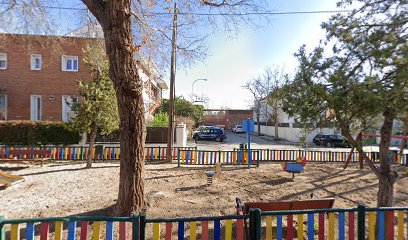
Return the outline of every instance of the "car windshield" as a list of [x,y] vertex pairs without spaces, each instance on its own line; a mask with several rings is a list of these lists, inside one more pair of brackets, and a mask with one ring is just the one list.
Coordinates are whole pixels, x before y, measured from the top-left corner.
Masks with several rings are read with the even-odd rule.
[[237,125],[236,128],[242,128],[242,125]]

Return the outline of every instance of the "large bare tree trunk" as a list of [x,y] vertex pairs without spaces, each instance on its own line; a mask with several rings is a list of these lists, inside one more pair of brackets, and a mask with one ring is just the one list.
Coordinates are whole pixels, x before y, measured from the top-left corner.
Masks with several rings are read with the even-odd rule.
[[92,166],[92,162],[95,158],[95,155],[93,150],[97,132],[97,127],[96,123],[93,123],[90,135],[90,139],[88,149],[88,156],[87,163],[85,168],[91,168]]
[[118,106],[120,121],[121,142],[119,191],[116,209],[114,214],[120,216],[129,216],[133,213],[141,212],[145,206],[144,183],[144,152],[145,130],[144,107],[142,93],[143,88],[142,81],[139,76],[133,54],[134,45],[132,44],[131,15],[130,0],[125,0],[105,1],[83,0],[83,1],[98,20],[103,29],[107,54],[109,59],[110,67],[109,72],[114,85],[118,102]]
[[392,111],[388,109],[386,109],[383,114],[384,119],[383,124],[380,131],[381,136],[380,147],[380,158],[379,181],[379,185],[377,205],[379,207],[389,207],[393,205],[394,191],[394,184],[397,177],[397,173],[391,170],[391,166],[388,155],[389,152],[390,140],[393,125],[394,115]]

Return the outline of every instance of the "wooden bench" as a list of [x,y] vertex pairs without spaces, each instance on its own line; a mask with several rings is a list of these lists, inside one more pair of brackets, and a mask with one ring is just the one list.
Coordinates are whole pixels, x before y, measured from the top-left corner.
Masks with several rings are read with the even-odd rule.
[[[250,209],[259,209],[262,211],[279,211],[302,210],[325,209],[330,209],[333,207],[335,199],[333,198],[316,199],[298,200],[284,200],[280,201],[260,202],[248,202],[244,204],[242,202],[239,198],[236,198],[236,209],[238,215],[248,214]],[[244,220],[245,226],[245,233],[248,240],[249,238],[247,224],[246,220]]]
[[13,150],[8,150],[7,155],[8,153],[9,158],[4,159],[0,159],[0,161],[11,161],[9,162],[16,161],[25,161],[32,162],[32,161],[36,162],[40,162],[41,166],[43,166],[43,161],[47,161],[50,160],[50,155],[51,157],[52,150],[46,150],[48,149],[41,150],[21,149],[11,149]]
[[322,209],[329,209],[333,207],[335,199],[333,198],[316,199],[298,200],[284,200],[280,201],[260,202],[249,202],[242,205],[237,197],[237,214],[240,214],[239,209],[244,214],[249,214],[249,209],[253,209],[258,208],[262,211],[278,211],[301,210]]

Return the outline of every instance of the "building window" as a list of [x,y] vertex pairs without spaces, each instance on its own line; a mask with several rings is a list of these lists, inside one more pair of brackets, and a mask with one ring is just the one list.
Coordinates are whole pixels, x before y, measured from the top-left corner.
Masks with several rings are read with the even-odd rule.
[[42,68],[42,56],[39,54],[31,54],[31,70],[41,70]]
[[0,69],[7,69],[7,54],[5,53],[0,53]]
[[7,95],[1,94],[0,95],[0,120],[7,120]]
[[31,121],[41,121],[42,119],[42,100],[40,95],[31,95],[30,100],[30,117]]
[[71,121],[74,116],[75,118],[75,113],[76,112],[72,111],[73,104],[79,99],[75,96],[62,95],[62,120],[63,122],[67,122]]
[[69,56],[63,55],[62,58],[62,71],[78,71],[78,56]]

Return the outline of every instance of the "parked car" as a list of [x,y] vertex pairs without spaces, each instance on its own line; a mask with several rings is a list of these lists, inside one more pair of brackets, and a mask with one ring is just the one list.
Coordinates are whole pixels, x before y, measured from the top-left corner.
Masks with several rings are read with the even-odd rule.
[[233,132],[238,133],[243,133],[244,132],[242,128],[242,125],[235,125],[232,129]]
[[350,147],[350,143],[349,142],[344,136],[337,134],[317,134],[313,139],[313,143],[319,146],[336,147]]
[[226,135],[224,134],[223,130],[217,127],[206,127],[208,128],[204,128],[200,129],[200,131],[194,133],[193,138],[193,139],[198,140],[214,140],[218,142],[221,142],[225,140],[226,139]]
[[195,133],[199,133],[201,131],[205,129],[213,129],[211,128],[221,129],[225,135],[225,133],[224,130],[221,128],[217,126],[211,125],[201,125],[199,126],[194,130],[192,135],[194,136]]

